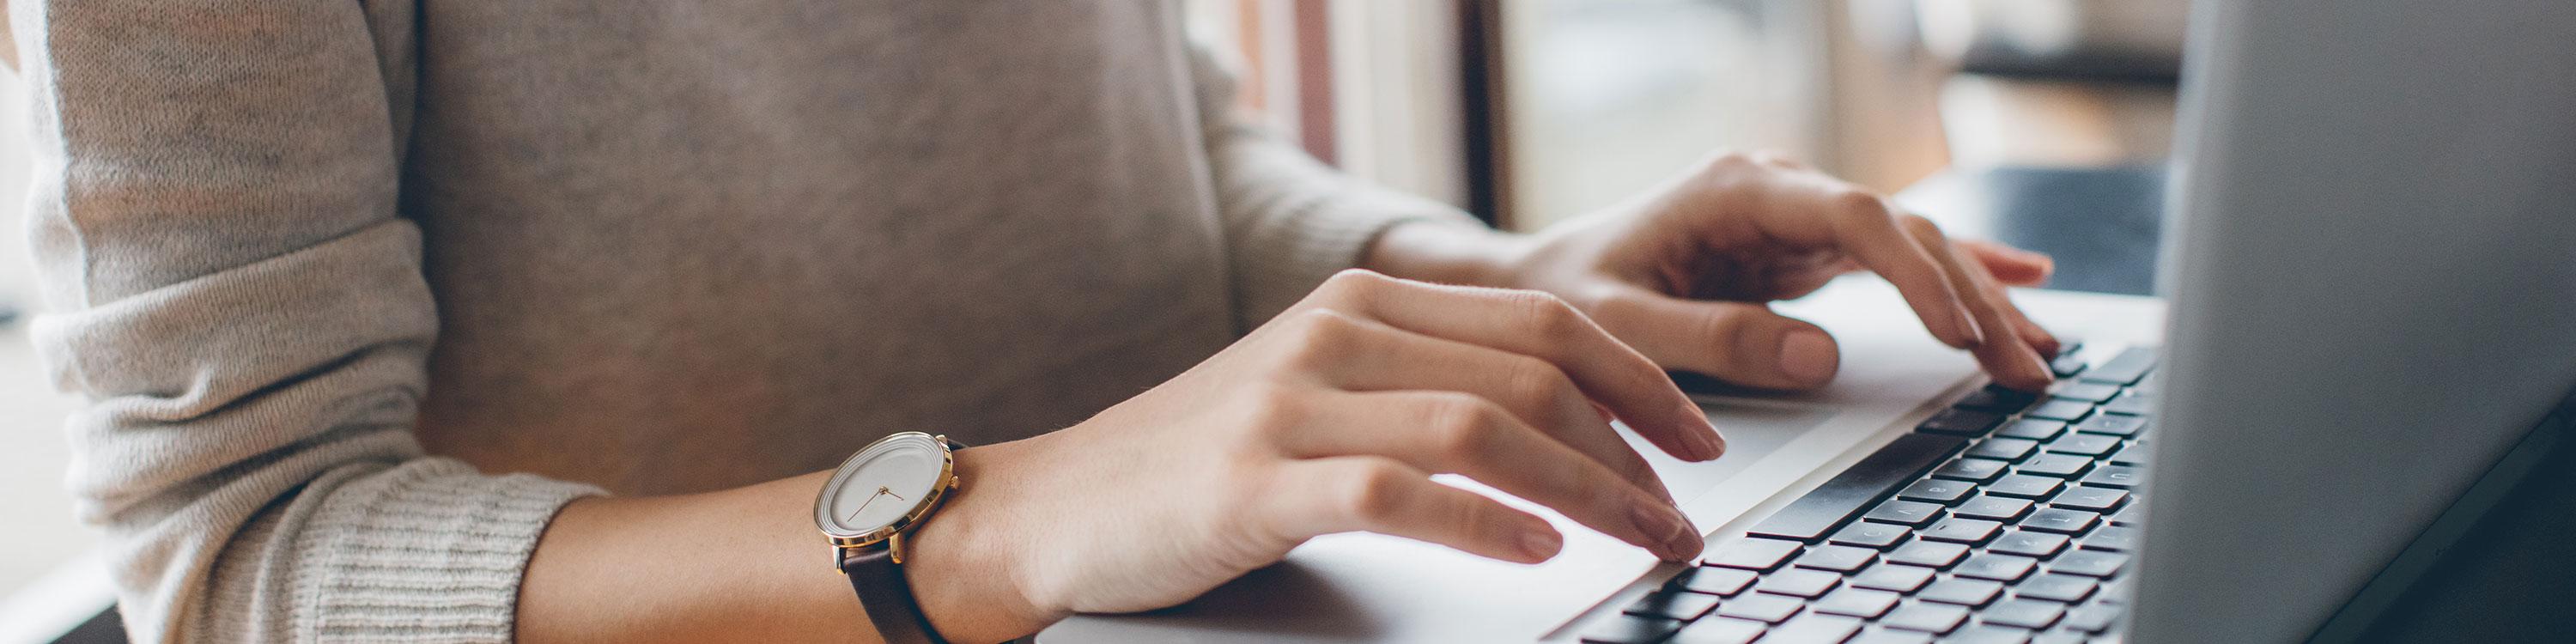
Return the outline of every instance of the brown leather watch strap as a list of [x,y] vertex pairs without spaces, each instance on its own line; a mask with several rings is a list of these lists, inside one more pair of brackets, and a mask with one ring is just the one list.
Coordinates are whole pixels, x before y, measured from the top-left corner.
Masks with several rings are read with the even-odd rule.
[[890,548],[843,549],[840,567],[848,578],[870,619],[887,644],[948,644],[936,632],[918,605],[901,566],[895,562]]

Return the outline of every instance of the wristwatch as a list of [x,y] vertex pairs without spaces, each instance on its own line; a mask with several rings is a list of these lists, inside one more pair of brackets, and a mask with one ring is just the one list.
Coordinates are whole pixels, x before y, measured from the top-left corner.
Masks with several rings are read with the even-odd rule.
[[872,623],[888,644],[945,644],[918,606],[902,567],[906,557],[906,534],[923,523],[959,485],[954,466],[954,451],[964,447],[942,436],[905,431],[882,438],[853,455],[838,468],[819,493],[815,506],[815,523],[834,547],[835,567],[847,576]]

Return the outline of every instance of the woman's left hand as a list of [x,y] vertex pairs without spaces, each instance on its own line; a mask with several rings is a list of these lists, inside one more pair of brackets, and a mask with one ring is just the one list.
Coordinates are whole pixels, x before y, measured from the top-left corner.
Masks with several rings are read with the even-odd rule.
[[1776,389],[1808,389],[1824,385],[1839,368],[1839,349],[1823,328],[1771,312],[1766,302],[1804,296],[1844,273],[1867,268],[1894,284],[1931,334],[1947,345],[1970,350],[1997,382],[2022,390],[2043,390],[2052,380],[2046,359],[2058,351],[2056,339],[2022,315],[2003,288],[2044,282],[2052,267],[2048,257],[1992,243],[1950,239],[1928,220],[1906,213],[1883,196],[1773,155],[1719,154],[1630,202],[1555,225],[1529,236],[1459,235],[1459,227],[1408,224],[1390,231],[1371,251],[1368,266],[1399,276],[1551,291],[1575,305],[1615,336],[1667,368],[1699,372],[1739,385]]

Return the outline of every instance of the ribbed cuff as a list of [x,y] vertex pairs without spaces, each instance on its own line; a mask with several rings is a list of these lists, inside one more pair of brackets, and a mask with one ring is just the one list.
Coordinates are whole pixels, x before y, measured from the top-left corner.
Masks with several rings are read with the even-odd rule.
[[530,556],[546,525],[563,505],[578,497],[601,493],[594,488],[526,475],[485,476],[459,461],[424,458],[339,488],[299,536],[298,551],[313,554],[294,579],[294,627],[297,641],[408,642],[506,642],[512,638],[517,594]]
[[1394,225],[1418,221],[1442,221],[1465,225],[1480,225],[1448,205],[1379,188],[1359,186],[1308,202],[1293,215],[1274,219],[1278,223],[1251,242],[1237,245],[1238,326],[1248,332],[1306,296],[1332,274],[1358,266],[1371,242]]

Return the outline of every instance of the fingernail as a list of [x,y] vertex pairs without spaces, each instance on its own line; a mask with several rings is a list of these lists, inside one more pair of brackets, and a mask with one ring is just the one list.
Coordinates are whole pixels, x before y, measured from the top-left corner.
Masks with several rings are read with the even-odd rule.
[[1954,312],[1954,318],[1962,331],[1966,334],[1968,346],[1978,346],[1984,344],[1986,340],[1985,332],[1973,317],[1967,313],[1964,306]]
[[1685,432],[1694,461],[1703,462],[1719,458],[1724,452],[1724,445],[1722,439],[1713,427],[1703,430],[1693,430]]
[[1543,561],[1554,556],[1562,548],[1562,537],[1549,528],[1540,528],[1526,532],[1522,535],[1520,547],[1532,561]]
[[1832,340],[1822,332],[1809,329],[1795,329],[1786,334],[1780,346],[1779,367],[1783,374],[1798,383],[1810,385],[1821,384],[1832,377],[1838,366],[1838,351]]
[[2025,367],[2037,376],[2039,381],[2045,383],[2055,381],[2053,370],[2045,359],[2040,358],[2036,353],[2023,352]]
[[1632,519],[1640,532],[1662,546],[1661,555],[1667,557],[1682,557],[1697,553],[1697,548],[1689,546],[1687,542],[1698,538],[1689,529],[1687,521],[1673,509],[1640,504],[1632,507]]

